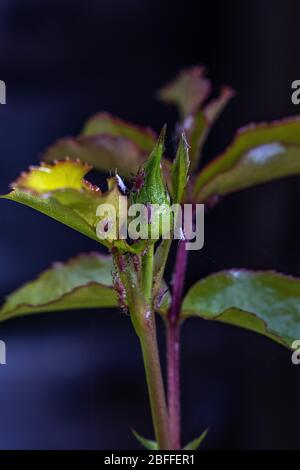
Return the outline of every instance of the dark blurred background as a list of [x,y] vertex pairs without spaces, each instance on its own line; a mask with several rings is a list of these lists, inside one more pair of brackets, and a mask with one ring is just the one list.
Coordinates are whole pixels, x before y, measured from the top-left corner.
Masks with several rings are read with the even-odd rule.
[[[300,31],[299,27],[300,3],[295,0],[208,1],[106,0],[73,1],[63,0],[0,0],[0,78],[7,84],[7,104],[0,107],[0,192],[4,193],[20,171],[37,162],[42,151],[58,137],[78,133],[85,119],[97,111],[106,110],[121,117],[159,130],[166,121],[171,130],[176,118],[175,111],[160,104],[154,97],[155,91],[183,67],[199,63],[206,64],[217,91],[222,84],[231,85],[238,94],[213,129],[205,150],[206,161],[221,150],[231,141],[235,129],[252,121],[270,120],[299,113],[298,107],[291,104],[291,81],[300,78]],[[0,449],[134,449],[139,447],[130,433],[130,426],[149,438],[152,434],[150,416],[139,346],[128,317],[116,311],[84,311],[39,315],[1,324],[0,337],[7,342],[7,366],[0,366]],[[202,448],[266,449],[299,448],[298,436],[300,379],[300,368],[292,365],[289,352],[263,337],[225,325],[194,319],[183,326],[182,376],[183,436],[185,442],[209,427],[210,432]],[[224,268],[272,269],[300,276],[299,222],[298,207],[300,189],[299,178],[291,178],[234,194],[221,203],[206,219],[205,248],[191,257],[187,288],[202,276]],[[1,217],[0,248],[0,291],[1,299],[21,284],[33,278],[55,260],[65,260],[79,252],[98,249],[98,244],[27,208],[2,200],[0,204]]]

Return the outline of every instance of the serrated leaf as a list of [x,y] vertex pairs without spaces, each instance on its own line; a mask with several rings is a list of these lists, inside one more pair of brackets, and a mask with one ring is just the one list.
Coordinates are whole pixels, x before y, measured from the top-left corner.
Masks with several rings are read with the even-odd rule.
[[195,439],[190,442],[185,446],[184,446],[183,450],[196,450],[200,447],[208,432],[208,429],[206,429],[199,437]]
[[[102,194],[98,188],[81,177],[91,168],[82,163],[69,160],[67,161],[59,161],[50,165],[43,164],[39,167],[33,167],[26,173],[22,173],[21,177],[13,185],[14,191],[2,197],[28,206],[70,227],[110,248],[115,247],[124,252],[139,253],[145,249],[146,241],[141,241],[130,246],[126,240],[118,239],[119,219],[127,217],[126,205],[119,204],[119,198],[124,197],[119,188],[120,177],[108,178],[108,191]],[[102,204],[108,204],[115,209],[116,219],[112,220],[117,225],[116,238],[100,238],[97,229],[98,223],[104,218],[97,215]],[[108,224],[110,215],[108,214],[104,222]]]
[[91,165],[97,170],[107,172],[118,170],[121,175],[128,176],[138,171],[138,169],[147,156],[147,152],[139,147],[133,142],[127,138],[110,135],[102,134],[100,135],[84,136],[63,138],[58,140],[50,147],[46,151],[43,155],[43,160],[50,162],[64,158],[68,156],[73,159],[77,158]]
[[199,65],[182,71],[175,79],[164,87],[159,92],[159,98],[166,103],[177,105],[182,121],[181,126],[187,137],[190,147],[190,152],[191,168],[195,169],[201,155],[201,150],[212,126],[217,118],[234,94],[230,87],[223,87],[219,96],[206,103],[207,99],[211,92],[211,85],[210,81],[206,76],[206,69]]
[[28,206],[68,226],[93,239],[99,241],[96,234],[96,214],[97,208],[101,203],[105,197],[98,188],[92,185],[82,177],[91,169],[86,164],[76,161],[67,160],[57,162],[53,164],[42,164],[38,167],[31,167],[28,172],[23,172],[16,182],[12,183],[13,191],[2,197]]
[[154,131],[149,128],[144,128],[128,122],[113,116],[108,113],[102,112],[91,117],[84,126],[81,136],[110,135],[108,136],[121,137],[127,139],[135,143],[139,148],[147,153],[151,151],[155,145],[157,137]]
[[245,270],[231,270],[217,273],[199,281],[189,290],[183,302],[181,317],[183,319],[193,316],[198,316],[205,319],[219,321],[251,330],[266,336],[287,347],[291,347],[292,342],[300,337],[300,279],[273,272],[253,272]]
[[197,111],[194,116],[188,116],[183,123],[183,127],[187,135],[190,146],[190,152],[191,168],[195,169],[199,160],[201,157],[201,150],[214,123],[225,107],[235,94],[232,89],[228,87],[223,87],[219,96],[209,102],[204,108]]
[[35,280],[26,284],[9,296],[0,311],[0,321],[8,320],[14,317],[26,314],[90,308],[118,307],[116,295],[112,285],[112,277],[113,265],[111,257],[93,253],[81,255],[64,263],[55,263],[52,268],[45,271]]
[[97,237],[95,228],[88,223],[84,218],[71,207],[62,204],[56,199],[50,195],[46,198],[24,191],[17,189],[4,196],[0,197],[17,202],[32,208],[69,227],[94,240],[99,241]]
[[211,89],[211,85],[209,80],[206,76],[206,69],[202,66],[195,66],[181,71],[175,79],[159,90],[158,97],[167,104],[172,104],[176,105],[182,118],[183,119],[190,114],[194,114],[201,105],[209,96]]
[[203,202],[216,195],[224,195],[238,190],[283,177],[300,173],[300,119],[297,117],[265,124],[253,125],[240,129],[232,143],[224,153],[209,164],[200,172],[196,180],[194,195],[197,202]]
[[[22,190],[17,188],[8,194],[0,197],[20,203],[34,209],[100,243],[110,249],[115,248],[123,252],[130,252],[135,254],[143,252],[147,245],[147,240],[140,240],[132,244],[127,243],[126,239],[118,239],[119,220],[121,216],[118,204],[118,196],[124,197],[119,191],[116,178],[108,178],[108,191],[104,193],[98,191],[86,181],[84,183],[84,189],[80,190],[68,189],[60,189],[39,194],[27,189]],[[109,204],[115,207],[116,213],[116,239],[108,238],[99,238],[99,231],[97,234],[97,225],[102,219],[97,215],[97,211],[102,204]],[[110,219],[108,214],[105,220],[107,224]],[[126,217],[126,213],[122,211],[122,216]],[[125,210],[121,204],[121,211]]]
[[71,160],[67,159],[65,160],[56,162],[55,164],[48,164],[42,162],[40,166],[31,166],[28,172],[23,172],[16,182],[11,185],[14,189],[29,190],[39,194],[45,193],[61,189],[69,189],[80,190],[86,188],[86,183],[83,177],[91,170],[90,166],[77,160]]
[[134,430],[132,430],[132,432],[136,438],[143,447],[148,450],[158,450],[158,446],[157,442],[153,440],[147,439],[143,437]]
[[173,203],[180,203],[182,200],[185,188],[187,183],[189,166],[190,162],[189,157],[189,148],[184,134],[182,134],[177,151],[175,159],[173,164],[172,171],[172,187]]
[[64,138],[59,140],[47,150],[43,158],[46,161],[53,161],[57,159],[61,159],[67,156],[74,159],[78,158],[82,161],[86,162],[98,170],[108,172],[118,170],[120,174],[127,176],[137,172],[139,167],[153,148],[156,140],[156,134],[149,128],[143,128],[132,124],[118,118],[114,117],[107,113],[99,113],[88,120],[79,136],[75,138]]

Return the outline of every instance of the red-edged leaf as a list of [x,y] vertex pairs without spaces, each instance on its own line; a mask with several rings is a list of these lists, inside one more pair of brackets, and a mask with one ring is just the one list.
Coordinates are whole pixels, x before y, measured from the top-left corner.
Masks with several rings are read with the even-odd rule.
[[181,318],[184,319],[193,316],[198,316],[204,319],[220,321],[251,330],[266,336],[287,347],[291,347],[293,341],[300,338],[300,279],[273,272],[255,272],[234,269],[217,273],[199,281],[189,290],[183,302]]
[[211,91],[211,85],[210,81],[206,76],[206,67],[199,65],[181,71],[176,78],[159,90],[158,97],[167,104],[172,104],[176,105],[182,118],[195,113],[202,104],[208,97]]
[[231,145],[217,158],[210,163],[199,173],[195,183],[194,198],[199,202],[203,202],[216,195],[224,195],[245,188],[283,177],[300,173],[300,117],[295,117],[267,124],[251,125],[239,130]]
[[23,315],[28,314],[59,311],[89,308],[100,308],[117,307],[118,305],[116,294],[112,286],[112,277],[113,265],[111,257],[92,253],[90,254],[84,254],[72,259],[65,263],[54,263],[52,267],[44,272],[36,279],[26,284],[11,294],[7,299],[0,311],[0,321],[6,320]]

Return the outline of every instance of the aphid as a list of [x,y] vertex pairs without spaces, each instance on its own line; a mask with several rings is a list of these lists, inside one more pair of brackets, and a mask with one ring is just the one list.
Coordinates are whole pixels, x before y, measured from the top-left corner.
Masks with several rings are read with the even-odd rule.
[[135,271],[135,272],[139,272],[141,268],[141,260],[139,256],[135,254],[132,257],[133,264]]
[[120,254],[118,254],[117,257],[117,265],[120,271],[120,272],[124,272],[126,267],[126,260],[124,255]]
[[113,274],[114,277],[118,276],[118,272],[119,270],[122,274],[125,271],[126,267],[126,260],[125,256],[118,252],[117,248],[112,248],[111,252],[112,254],[114,265],[116,271]]
[[115,174],[115,179],[117,183],[119,190],[125,195],[127,192],[127,188],[121,177],[116,173]]
[[133,178],[132,182],[132,186],[131,191],[134,192],[138,192],[143,188],[145,181],[145,171],[142,167],[138,172],[136,176]]
[[124,272],[126,268],[126,259],[124,255],[118,252],[119,251],[115,248],[112,248],[111,252],[112,254],[114,265],[116,271],[113,275],[117,276],[117,271]]
[[125,313],[127,313],[128,309],[128,307],[126,301],[126,290],[124,285],[119,277],[116,273],[112,273],[113,281],[113,286],[114,288],[117,293],[118,303],[121,310]]

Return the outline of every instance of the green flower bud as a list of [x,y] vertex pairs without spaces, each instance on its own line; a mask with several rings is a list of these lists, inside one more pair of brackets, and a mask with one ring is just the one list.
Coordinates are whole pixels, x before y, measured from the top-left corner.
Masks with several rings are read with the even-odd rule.
[[146,235],[148,239],[152,238],[155,233],[159,239],[165,232],[164,227],[167,216],[169,221],[169,227],[172,227],[172,220],[170,220],[170,198],[167,191],[161,166],[161,162],[163,154],[166,126],[164,126],[154,149],[147,160],[139,171],[133,186],[133,191],[130,196],[130,205],[137,204],[141,204],[146,208],[144,218],[141,218],[141,224],[146,224]]

